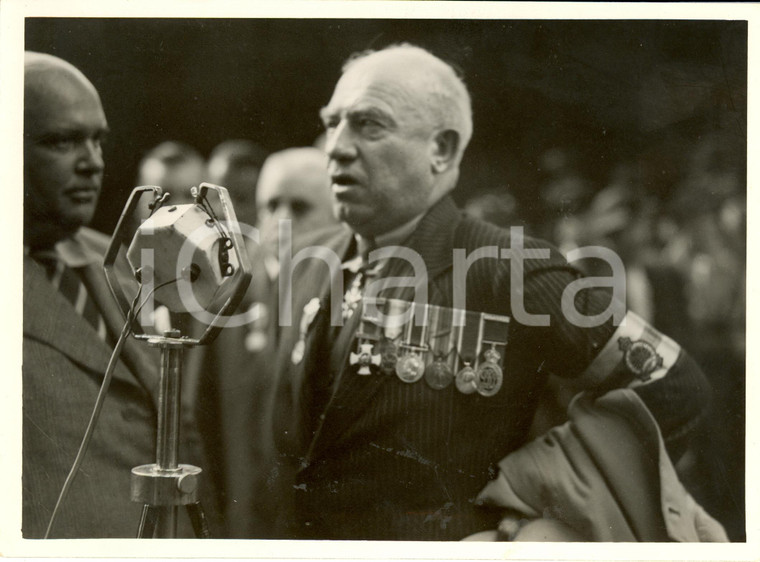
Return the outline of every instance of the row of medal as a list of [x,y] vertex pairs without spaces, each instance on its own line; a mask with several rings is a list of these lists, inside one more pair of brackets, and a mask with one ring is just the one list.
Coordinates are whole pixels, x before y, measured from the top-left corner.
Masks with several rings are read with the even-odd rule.
[[477,393],[488,398],[499,392],[503,382],[502,362],[507,342],[509,317],[414,303],[395,299],[365,298],[359,330],[356,335],[356,351],[350,354],[349,362],[356,375],[395,375],[404,383],[414,383],[423,379],[433,389],[442,390],[454,383],[457,389],[464,394]]

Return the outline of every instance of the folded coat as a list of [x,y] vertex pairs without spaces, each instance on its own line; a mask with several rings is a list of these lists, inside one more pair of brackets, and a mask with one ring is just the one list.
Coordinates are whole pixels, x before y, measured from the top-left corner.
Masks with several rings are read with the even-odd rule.
[[529,518],[550,518],[562,521],[589,541],[660,542],[728,542],[722,526],[702,509],[682,485],[669,458],[656,422],[638,395],[630,389],[617,389],[598,397],[588,393],[578,394],[568,409],[569,421],[507,456],[499,462],[500,474],[479,493],[478,504],[515,510]]

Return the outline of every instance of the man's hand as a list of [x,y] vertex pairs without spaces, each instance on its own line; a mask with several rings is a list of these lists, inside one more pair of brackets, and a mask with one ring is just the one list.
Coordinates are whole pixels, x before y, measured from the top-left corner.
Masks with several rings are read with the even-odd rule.
[[544,542],[581,542],[585,539],[569,526],[556,519],[536,519],[530,520],[507,515],[500,521],[496,530],[484,531],[465,537],[462,541],[488,541],[492,542],[503,541]]

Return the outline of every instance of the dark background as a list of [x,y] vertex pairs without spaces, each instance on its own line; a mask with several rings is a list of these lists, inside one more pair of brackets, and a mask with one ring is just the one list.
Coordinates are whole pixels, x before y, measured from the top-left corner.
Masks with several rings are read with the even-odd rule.
[[460,67],[473,96],[474,136],[463,163],[458,200],[484,188],[507,187],[517,198],[528,223],[537,213],[536,191],[542,180],[540,155],[551,147],[570,147],[582,172],[596,188],[603,186],[612,167],[621,160],[634,158],[640,164],[647,190],[666,198],[673,190],[685,165],[684,159],[704,134],[719,129],[741,154],[746,153],[746,100],[747,22],[735,21],[574,21],[418,20],[27,18],[25,28],[27,49],[53,53],[77,65],[99,89],[112,131],[106,150],[106,172],[101,206],[93,226],[109,233],[135,181],[139,158],[159,142],[170,139],[186,141],[207,155],[216,144],[227,138],[251,138],[271,150],[311,144],[321,131],[317,110],[328,102],[343,61],[353,52],[404,40],[423,46]]

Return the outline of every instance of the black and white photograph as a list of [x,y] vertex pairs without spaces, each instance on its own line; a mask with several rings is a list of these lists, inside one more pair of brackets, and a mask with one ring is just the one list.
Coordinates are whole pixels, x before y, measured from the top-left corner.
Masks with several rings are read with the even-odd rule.
[[340,558],[752,559],[758,533],[752,468],[752,346],[748,346],[748,199],[751,174],[753,23],[757,5],[655,3],[639,13],[627,4],[530,3],[510,9],[509,2],[295,2],[252,4],[187,2],[55,8],[11,1],[1,7],[4,163],[13,197],[6,216],[11,310],[3,472],[9,491],[2,514],[3,556]]

